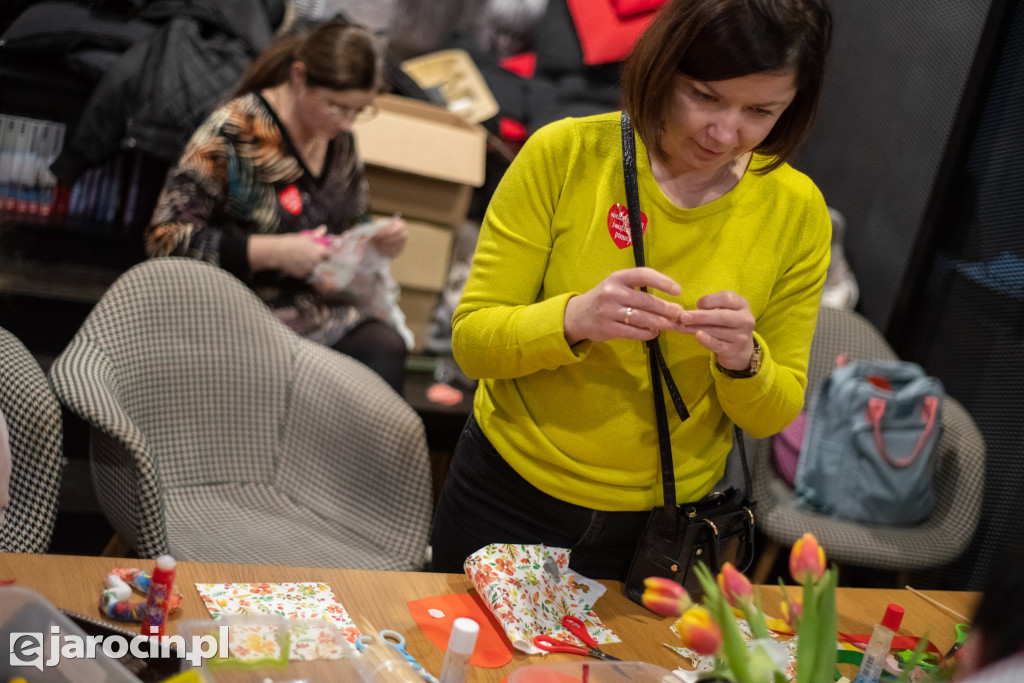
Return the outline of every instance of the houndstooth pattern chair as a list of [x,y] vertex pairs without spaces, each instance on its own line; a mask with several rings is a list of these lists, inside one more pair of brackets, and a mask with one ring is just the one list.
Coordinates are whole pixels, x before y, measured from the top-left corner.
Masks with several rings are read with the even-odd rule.
[[110,287],[49,371],[59,400],[90,423],[92,472],[99,502],[117,533],[145,558],[168,552],[180,560],[321,566],[410,571],[423,567],[432,507],[429,460],[423,424],[412,408],[373,372],[353,359],[302,338],[280,323],[252,291],[223,269],[189,258],[165,258],[146,261],[129,270]]
[[[754,453],[753,480],[754,496],[758,503],[758,525],[769,541],[754,572],[754,582],[765,582],[781,546],[789,546],[807,532],[814,534],[832,562],[904,573],[944,565],[956,559],[970,543],[979,520],[983,491],[985,450],[983,438],[969,415],[955,399],[947,395],[943,404],[943,434],[936,447],[933,481],[937,504],[931,516],[919,524],[904,526],[876,525],[842,520],[816,513],[798,505],[793,491],[777,474],[773,464],[770,438],[757,440],[749,451]],[[823,307],[820,311],[810,354],[807,395],[808,402],[820,382],[835,366],[836,357],[843,353],[852,359],[896,359],[897,355],[877,330],[863,317],[852,311]]]
[[6,329],[0,328],[0,408],[8,426],[12,463],[10,486],[11,501],[5,512],[3,525],[0,529],[0,552],[44,552],[48,549],[55,525],[63,465],[62,450],[63,427],[60,406],[40,366],[25,346]]

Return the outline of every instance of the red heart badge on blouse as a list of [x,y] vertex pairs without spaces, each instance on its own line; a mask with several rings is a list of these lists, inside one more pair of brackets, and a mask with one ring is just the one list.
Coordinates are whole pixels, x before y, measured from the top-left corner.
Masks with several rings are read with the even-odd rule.
[[295,185],[289,185],[282,190],[279,195],[279,200],[281,205],[285,210],[294,215],[299,215],[302,210],[302,201],[301,194]]
[[[621,204],[616,203],[610,207],[608,214],[607,221],[608,229],[611,236],[618,248],[622,249],[632,245],[628,213],[627,208]],[[647,217],[641,210],[641,229],[642,233],[646,232],[648,221]]]

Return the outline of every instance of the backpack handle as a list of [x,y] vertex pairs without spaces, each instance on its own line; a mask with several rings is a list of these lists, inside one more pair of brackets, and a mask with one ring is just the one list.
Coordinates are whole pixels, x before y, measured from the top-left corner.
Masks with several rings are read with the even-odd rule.
[[884,413],[886,405],[885,399],[879,398],[869,398],[867,413],[867,419],[873,426],[875,444],[881,457],[891,466],[897,468],[907,467],[920,455],[934,427],[938,403],[937,397],[927,396],[923,398],[922,417],[925,422],[925,426],[912,452],[907,458],[900,460],[893,460],[888,454],[881,428],[881,419]]

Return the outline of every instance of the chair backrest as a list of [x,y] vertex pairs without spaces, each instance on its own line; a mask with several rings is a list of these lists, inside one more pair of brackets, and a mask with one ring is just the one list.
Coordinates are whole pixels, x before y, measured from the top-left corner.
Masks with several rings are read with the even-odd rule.
[[[943,433],[936,447],[933,483],[937,503],[932,515],[921,524],[909,526],[864,524],[817,515],[796,506],[793,491],[779,479],[770,463],[771,452],[768,439],[756,445],[755,495],[762,504],[761,527],[770,538],[785,544],[792,543],[805,532],[812,531],[828,548],[831,557],[838,562],[882,569],[913,570],[941,565],[955,559],[969,544],[979,520],[984,476],[985,445],[980,433],[970,416],[955,399],[946,395],[943,406]],[[821,308],[810,354],[807,394],[808,402],[822,380],[834,368],[837,354],[846,354],[852,359],[897,359],[896,354],[876,328],[866,318],[855,312],[841,309]]]
[[820,382],[835,368],[837,356],[844,354],[853,359],[869,359],[888,360],[897,359],[897,355],[882,335],[866,318],[855,312],[843,309],[823,307],[819,311],[817,323],[810,352],[805,407],[809,405],[810,399]]
[[50,544],[56,519],[63,463],[62,454],[63,427],[60,406],[41,368],[26,347],[10,331],[0,328],[0,408],[8,426],[12,463],[10,486],[11,501],[5,513],[3,526],[0,530],[0,550],[8,552],[45,552]]
[[[221,268],[190,258],[172,257],[145,261],[126,272],[110,287],[49,371],[59,399],[92,425],[91,456],[97,498],[116,531],[144,556],[183,550],[182,559],[210,559],[216,550],[205,546],[189,549],[177,535],[184,524],[197,528],[215,521],[191,519],[193,509],[225,510],[242,499],[264,506],[286,501],[326,520],[355,524],[363,534],[385,533],[395,540],[379,546],[421,558],[429,522],[429,460],[422,423],[413,410],[377,375],[355,360],[302,338],[286,327],[248,287]],[[264,555],[261,562],[298,565],[299,552],[284,557]],[[259,534],[248,530],[252,545],[259,545]],[[217,542],[213,533],[198,543]],[[396,498],[406,491],[406,504]]]

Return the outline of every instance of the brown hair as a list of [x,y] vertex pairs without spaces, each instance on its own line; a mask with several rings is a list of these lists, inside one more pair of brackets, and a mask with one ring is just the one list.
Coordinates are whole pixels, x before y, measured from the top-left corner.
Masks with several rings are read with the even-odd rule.
[[823,83],[825,62],[831,38],[831,14],[824,0],[671,0],[665,4],[634,46],[624,65],[621,81],[624,105],[644,143],[663,159],[668,157],[662,143],[665,119],[669,116],[676,73],[700,81],[726,80],[756,73],[794,68],[798,93],[767,136],[753,151],[775,158],[755,172],[766,173],[782,165],[792,156],[811,128]]
[[279,85],[288,79],[291,64],[297,61],[305,64],[307,84],[312,87],[324,87],[336,90],[358,89],[363,90],[379,90],[383,86],[381,61],[373,35],[362,27],[340,20],[333,20],[306,32],[283,35],[277,38],[254,59],[236,91],[236,96]]

